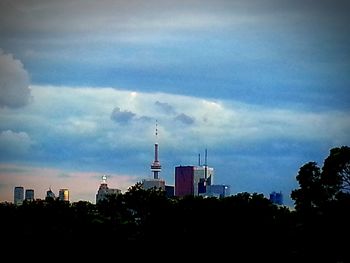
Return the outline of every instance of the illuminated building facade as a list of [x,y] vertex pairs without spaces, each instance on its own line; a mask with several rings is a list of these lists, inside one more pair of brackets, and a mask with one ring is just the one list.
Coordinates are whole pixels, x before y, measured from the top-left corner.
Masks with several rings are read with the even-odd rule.
[[59,192],[59,200],[62,201],[69,202],[69,190],[67,189],[60,189]]
[[18,186],[14,188],[14,204],[17,205],[21,205],[23,204],[24,196],[24,188],[22,186]]

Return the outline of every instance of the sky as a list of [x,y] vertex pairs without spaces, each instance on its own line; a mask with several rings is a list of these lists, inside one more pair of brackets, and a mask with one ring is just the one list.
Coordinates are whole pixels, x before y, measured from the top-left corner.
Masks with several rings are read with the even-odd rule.
[[[69,188],[71,201],[87,200],[93,202],[103,175],[107,175],[109,187],[126,190],[140,180],[151,177],[150,165],[153,160],[154,142],[159,142],[159,156],[162,167],[161,177],[170,185],[174,185],[174,167],[180,165],[198,165],[198,155],[208,149],[208,165],[215,168],[214,184],[230,184],[232,195],[240,192],[261,193],[268,197],[271,191],[283,192],[285,205],[293,206],[289,193],[298,186],[295,176],[302,165],[315,160],[321,167],[331,148],[350,144],[350,29],[349,24],[350,2],[341,0],[287,0],[148,1],[66,0],[58,1],[36,0],[0,0],[0,201],[13,201],[13,189],[16,185],[34,189],[36,198],[44,198],[49,187],[57,194],[60,188]],[[159,135],[155,139],[155,123],[157,119]]]

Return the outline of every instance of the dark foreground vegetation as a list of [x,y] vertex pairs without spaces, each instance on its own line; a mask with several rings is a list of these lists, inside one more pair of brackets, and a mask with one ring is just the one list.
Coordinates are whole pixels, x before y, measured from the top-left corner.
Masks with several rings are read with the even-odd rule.
[[[350,262],[350,196],[349,192],[350,182],[350,147],[332,148],[321,169],[315,162],[309,162],[301,167],[296,177],[300,187],[292,192],[292,197],[295,202],[295,210],[273,204],[261,194],[240,193],[223,199],[194,197],[176,198],[167,198],[164,192],[159,190],[143,190],[138,183],[125,193],[117,196],[111,196],[106,200],[96,205],[82,201],[71,204],[54,200],[39,200],[18,206],[5,203],[0,205],[1,238],[13,244],[20,239],[23,245],[34,244],[39,247],[44,243],[49,244],[55,241],[59,244],[93,244],[97,247],[107,245],[114,246],[116,254],[123,247],[141,245],[145,247],[156,248],[166,253],[175,254],[180,251],[199,255],[208,254],[225,256],[230,262],[260,262],[267,259],[273,262]],[[244,260],[235,261],[234,258],[244,258]]]

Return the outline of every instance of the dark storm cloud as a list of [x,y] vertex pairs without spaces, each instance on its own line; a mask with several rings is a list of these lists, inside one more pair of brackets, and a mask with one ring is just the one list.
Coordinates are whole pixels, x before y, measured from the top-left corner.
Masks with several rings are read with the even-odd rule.
[[173,106],[168,103],[164,102],[156,101],[155,104],[158,107],[165,113],[168,114],[174,114],[175,112],[175,110]]
[[195,120],[195,119],[183,113],[182,113],[178,115],[173,119],[176,121],[178,121],[182,123],[187,125],[191,125],[194,124]]
[[121,111],[119,107],[115,107],[112,113],[111,114],[111,119],[116,122],[119,123],[124,124],[130,122],[136,115],[136,114],[130,111]]

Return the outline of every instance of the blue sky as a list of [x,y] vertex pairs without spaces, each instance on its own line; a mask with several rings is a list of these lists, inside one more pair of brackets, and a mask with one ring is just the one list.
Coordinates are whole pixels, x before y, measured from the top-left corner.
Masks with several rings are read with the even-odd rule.
[[215,183],[231,184],[232,193],[247,191],[268,194],[273,191],[283,191],[286,204],[291,205],[290,191],[298,186],[295,177],[301,165],[309,161],[316,161],[321,165],[332,147],[350,144],[350,37],[349,18],[350,4],[346,1],[283,1],[279,0],[185,1],[17,1],[2,0],[0,6],[0,199],[12,201],[13,187],[17,185],[35,189],[37,197],[43,197],[49,186],[56,191],[60,188],[71,188],[71,200],[76,201],[81,199],[93,201],[102,175],[109,174],[109,186],[125,190],[137,181],[151,176],[149,168],[153,157],[154,129],[155,119],[159,124],[160,161],[163,167],[161,175],[169,184],[174,184],[174,166],[196,164],[198,155],[208,148],[209,164],[215,168]]

